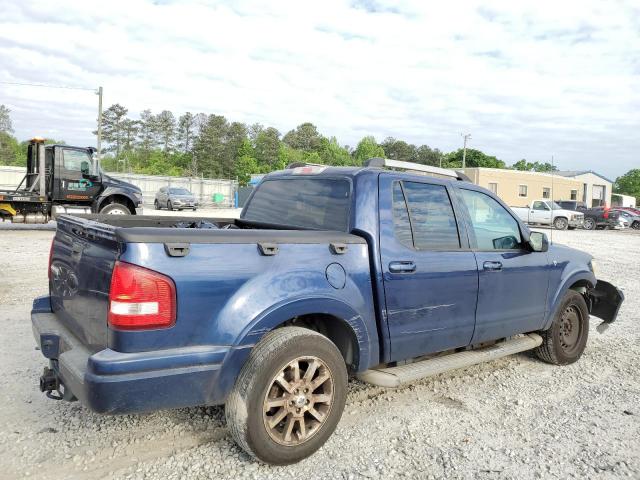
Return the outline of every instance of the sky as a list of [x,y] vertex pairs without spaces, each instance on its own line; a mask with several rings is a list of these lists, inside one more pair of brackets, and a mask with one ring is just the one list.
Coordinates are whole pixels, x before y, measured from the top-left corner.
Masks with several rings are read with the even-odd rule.
[[[10,108],[16,137],[23,139],[38,135],[84,146],[93,144],[98,98],[91,89],[103,86],[105,108],[115,102],[124,105],[135,119],[143,109],[222,114],[231,120],[275,126],[283,133],[309,120],[326,136],[335,136],[341,144],[355,146],[364,135],[373,135],[379,142],[390,136],[448,151],[462,147],[462,133],[471,133],[470,145],[511,164],[520,159],[547,162],[553,156],[559,169],[594,170],[612,179],[640,165],[640,1],[453,1],[449,2],[353,0],[296,1],[160,1],[0,0],[0,103]],[[32,83],[85,88],[90,90],[55,89],[10,85],[2,82]]]

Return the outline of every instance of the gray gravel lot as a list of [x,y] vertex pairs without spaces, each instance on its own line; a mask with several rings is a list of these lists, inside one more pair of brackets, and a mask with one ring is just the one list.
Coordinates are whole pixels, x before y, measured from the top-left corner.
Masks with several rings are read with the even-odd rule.
[[103,478],[295,478],[502,478],[640,478],[640,236],[639,232],[583,231],[553,232],[555,241],[588,251],[595,256],[599,276],[623,288],[627,298],[617,322],[602,336],[595,331],[597,320],[592,323],[587,351],[578,363],[567,367],[550,366],[524,354],[429,379],[403,389],[389,390],[352,381],[344,415],[334,435],[317,454],[295,466],[273,468],[253,462],[233,444],[225,427],[222,407],[180,409],[143,415],[109,417],[93,414],[77,403],[55,402],[44,397],[36,386],[45,359],[34,348],[29,316],[32,297],[47,293],[46,266],[52,230],[0,230],[0,406],[0,478],[98,479]]

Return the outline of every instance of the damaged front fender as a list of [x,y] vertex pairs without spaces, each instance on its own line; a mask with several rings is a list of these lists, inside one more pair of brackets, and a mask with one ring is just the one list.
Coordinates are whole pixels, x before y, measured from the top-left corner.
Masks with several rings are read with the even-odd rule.
[[608,282],[597,280],[595,288],[588,290],[588,297],[590,301],[590,311],[591,315],[596,316],[604,321],[597,327],[598,332],[602,333],[607,329],[610,324],[616,320],[620,307],[624,300],[624,293]]

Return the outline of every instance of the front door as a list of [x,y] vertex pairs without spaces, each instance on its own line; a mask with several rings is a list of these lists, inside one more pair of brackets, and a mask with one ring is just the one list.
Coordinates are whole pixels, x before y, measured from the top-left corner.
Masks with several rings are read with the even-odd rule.
[[474,254],[469,250],[463,224],[455,215],[451,200],[451,192],[444,182],[431,178],[418,181],[400,181],[394,174],[382,174],[379,179],[380,229],[381,256],[390,343],[390,360],[394,361],[468,345],[473,335],[478,286],[478,274]]
[[[64,201],[72,203],[77,202],[91,202],[101,190],[100,176],[94,170],[94,165],[93,160],[89,152],[83,149],[77,149],[70,147],[64,147],[59,149],[56,155],[56,170],[54,192],[54,198],[58,201]],[[93,178],[86,178],[91,175]]]
[[470,242],[476,257],[479,274],[479,288],[475,330],[472,343],[492,340],[520,333],[534,331],[542,327],[544,321],[549,278],[548,257],[547,252],[533,252],[523,244],[519,224],[506,208],[486,193],[466,188],[459,189],[461,203],[466,207],[468,217]]

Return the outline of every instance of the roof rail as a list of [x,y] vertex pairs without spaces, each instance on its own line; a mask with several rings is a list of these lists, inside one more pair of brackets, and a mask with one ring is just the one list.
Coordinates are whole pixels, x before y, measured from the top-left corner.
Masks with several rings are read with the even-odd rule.
[[469,177],[464,174],[463,172],[415,163],[376,157],[368,159],[364,163],[364,167],[390,168],[430,175],[446,177],[447,178],[454,178],[460,181],[470,181]]
[[327,165],[319,164],[315,163],[301,162],[292,162],[286,166],[286,169],[291,169],[310,166],[327,167]]

